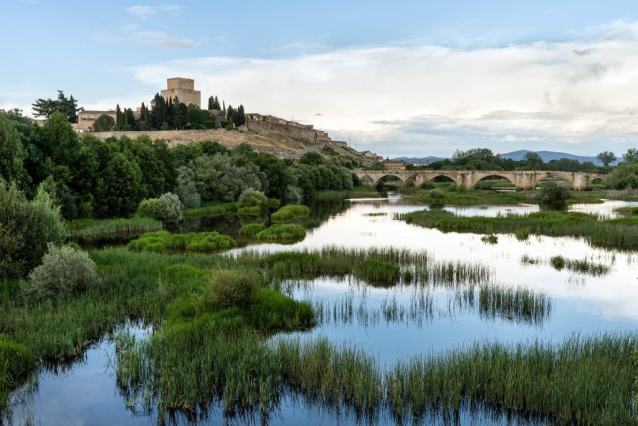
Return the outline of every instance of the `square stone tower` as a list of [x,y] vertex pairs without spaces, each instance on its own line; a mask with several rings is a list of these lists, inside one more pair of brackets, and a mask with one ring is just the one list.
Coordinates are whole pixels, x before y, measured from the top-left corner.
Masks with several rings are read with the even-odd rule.
[[167,90],[163,90],[161,94],[167,102],[169,98],[178,97],[179,101],[186,104],[193,104],[201,108],[201,92],[194,90],[194,79],[189,79],[177,77],[175,78],[167,79]]

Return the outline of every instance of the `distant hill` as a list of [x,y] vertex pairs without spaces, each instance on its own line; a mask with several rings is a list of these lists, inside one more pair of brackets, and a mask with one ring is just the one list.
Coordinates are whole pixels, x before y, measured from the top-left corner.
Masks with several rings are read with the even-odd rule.
[[[603,165],[594,156],[581,156],[567,153],[550,151],[536,151],[545,162],[566,158],[583,162],[590,161],[597,165]],[[430,156],[428,157],[417,158],[401,157],[393,159],[395,160],[403,160],[403,161],[419,163],[441,161],[446,158],[440,157]],[[517,161],[522,160],[525,154],[534,151],[524,150],[519,150],[513,152],[501,154],[501,158],[508,158]],[[615,165],[619,162],[616,162],[611,165]]]

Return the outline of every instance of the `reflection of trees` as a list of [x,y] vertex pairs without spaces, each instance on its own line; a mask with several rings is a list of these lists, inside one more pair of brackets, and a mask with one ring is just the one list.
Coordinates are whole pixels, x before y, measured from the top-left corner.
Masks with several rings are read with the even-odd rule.
[[339,199],[333,200],[312,200],[306,204],[310,209],[310,213],[307,217],[295,218],[292,222],[305,228],[306,229],[313,229],[318,227],[323,223],[332,217],[345,211],[351,206],[351,202],[349,200]]

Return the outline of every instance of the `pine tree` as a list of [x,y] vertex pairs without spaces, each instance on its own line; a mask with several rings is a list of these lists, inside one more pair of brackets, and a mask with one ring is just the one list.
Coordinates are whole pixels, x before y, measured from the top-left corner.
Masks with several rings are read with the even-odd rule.
[[115,127],[117,131],[122,130],[123,126],[123,119],[121,110],[119,104],[117,104],[116,109],[116,122]]

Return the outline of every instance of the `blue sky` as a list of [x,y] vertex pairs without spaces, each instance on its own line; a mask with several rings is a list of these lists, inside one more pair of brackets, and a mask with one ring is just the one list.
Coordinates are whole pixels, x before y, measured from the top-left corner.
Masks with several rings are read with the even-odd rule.
[[167,77],[193,77],[204,99],[214,94],[234,105],[242,102],[248,111],[267,113],[315,125],[340,138],[350,138],[360,150],[369,149],[388,156],[450,155],[457,148],[488,147],[500,153],[520,149],[551,149],[591,155],[608,148],[619,153],[638,144],[638,23],[636,3],[625,1],[587,2],[565,1],[448,1],[360,2],[243,1],[239,3],[202,1],[179,2],[0,0],[4,63],[0,70],[0,108],[20,107],[30,114],[29,105],[37,97],[55,97],[57,88],[75,96],[87,108],[135,107],[163,88]]

